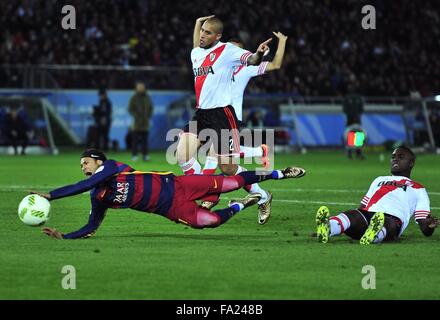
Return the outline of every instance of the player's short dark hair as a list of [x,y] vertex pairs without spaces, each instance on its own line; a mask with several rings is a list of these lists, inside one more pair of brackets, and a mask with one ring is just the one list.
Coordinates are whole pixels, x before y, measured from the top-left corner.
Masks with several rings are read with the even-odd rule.
[[89,157],[90,157],[96,160],[106,161],[107,159],[106,155],[101,151],[97,149],[87,149],[82,153],[80,158]]
[[408,147],[407,146],[402,144],[402,145],[397,146],[395,149],[401,149],[407,151],[411,156],[413,161],[415,162],[416,158],[416,156],[414,152]]
[[214,32],[218,34],[222,34],[224,28],[223,23],[220,19],[216,17],[214,17],[207,19],[206,22],[213,26],[214,30]]

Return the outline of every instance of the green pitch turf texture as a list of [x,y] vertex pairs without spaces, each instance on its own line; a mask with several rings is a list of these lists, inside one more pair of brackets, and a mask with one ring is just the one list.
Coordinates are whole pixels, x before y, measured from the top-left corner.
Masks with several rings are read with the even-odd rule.
[[[359,202],[375,177],[389,173],[389,161],[379,162],[379,154],[368,154],[365,161],[350,161],[340,152],[315,152],[306,154],[276,155],[275,168],[293,165],[304,166],[308,172],[303,179],[265,182],[262,186],[273,191],[274,196],[272,217],[265,226],[257,224],[257,207],[251,207],[239,213],[227,223],[216,229],[195,230],[155,215],[129,210],[109,210],[106,218],[95,236],[85,240],[54,240],[41,233],[41,228],[25,226],[17,217],[18,202],[26,195],[28,189],[45,191],[83,179],[79,166],[78,151],[54,156],[28,156],[24,157],[0,156],[0,223],[0,299],[256,299],[440,299],[440,235],[438,231],[430,238],[424,238],[413,220],[398,243],[363,246],[345,236],[331,239],[328,244],[319,244],[313,236],[315,212],[320,205],[327,204],[332,213],[355,207]],[[52,202],[51,218],[47,225],[67,233],[85,225],[89,212],[89,197],[87,193]],[[433,155],[420,155],[413,173],[413,179],[425,185],[430,194],[433,214],[440,211],[440,158]],[[154,153],[150,162],[132,162],[128,153],[110,154],[112,158],[129,163],[139,170],[172,170],[179,175],[180,168],[166,164],[164,153]],[[362,289],[362,267],[370,264],[376,269],[376,290]],[[76,290],[64,290],[61,285],[64,275],[61,271],[64,265],[73,265],[76,271]],[[231,196],[244,196],[245,192],[241,190],[224,196],[218,208],[224,207]]]

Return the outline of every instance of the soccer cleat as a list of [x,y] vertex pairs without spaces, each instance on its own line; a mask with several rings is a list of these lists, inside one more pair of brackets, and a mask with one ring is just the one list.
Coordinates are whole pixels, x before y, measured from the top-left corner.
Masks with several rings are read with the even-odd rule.
[[306,173],[305,169],[298,167],[288,167],[280,171],[283,173],[283,178],[281,179],[294,178],[299,178],[303,177]]
[[329,239],[330,228],[329,219],[330,213],[328,207],[324,206],[321,206],[318,210],[316,214],[316,221],[317,233],[318,241],[322,243],[327,243]]
[[269,149],[268,145],[264,144],[262,144],[261,147],[263,153],[262,158],[262,163],[264,168],[267,169],[270,165],[269,153]]
[[384,225],[385,216],[383,212],[376,212],[372,217],[369,225],[363,236],[362,236],[360,240],[360,244],[367,245],[373,243],[376,238],[378,234],[382,229]]
[[219,203],[220,199],[219,200],[215,202],[207,201],[202,201],[200,205],[200,207],[204,208],[208,210],[210,210]]
[[266,192],[268,196],[268,199],[263,203],[258,206],[259,211],[258,218],[258,223],[262,225],[266,223],[270,217],[271,215],[271,206],[273,197],[271,192],[267,191]]
[[246,196],[245,198],[241,199],[231,199],[228,204],[229,207],[233,205],[235,203],[240,203],[246,208],[255,204],[261,199],[262,195],[259,193],[254,193]]

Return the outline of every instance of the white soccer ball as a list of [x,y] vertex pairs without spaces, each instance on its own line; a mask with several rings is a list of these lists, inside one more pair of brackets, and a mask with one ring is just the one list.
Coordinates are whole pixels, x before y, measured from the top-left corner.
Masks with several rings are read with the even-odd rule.
[[45,198],[36,194],[31,194],[23,198],[19,205],[18,210],[18,215],[21,221],[27,225],[32,226],[40,226],[49,220],[50,202]]

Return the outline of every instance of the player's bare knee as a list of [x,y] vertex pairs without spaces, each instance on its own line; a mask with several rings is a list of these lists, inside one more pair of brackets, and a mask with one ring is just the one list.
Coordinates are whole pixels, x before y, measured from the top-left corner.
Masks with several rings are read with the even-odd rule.
[[400,225],[397,224],[395,219],[391,217],[387,216],[385,216],[384,226],[387,232],[386,236],[384,240],[385,241],[394,241],[398,240],[400,229]]
[[219,167],[222,173],[224,173],[226,175],[230,176],[234,175],[237,171],[237,165],[233,164],[219,164]]
[[179,150],[179,147],[176,151],[176,157],[177,161],[179,164],[184,163],[190,160],[189,153],[184,150]]
[[195,155],[197,148],[198,144],[198,140],[195,137],[187,135],[181,135],[177,146],[176,153],[176,158],[179,164],[180,163],[184,163],[188,161]]
[[350,228],[346,230],[345,229],[345,234],[353,239],[358,240],[360,239],[368,227],[368,223],[367,221],[360,211],[355,209],[356,210],[349,210],[344,212],[344,213],[348,218],[350,221]]
[[220,218],[218,215],[207,210],[202,210],[204,211],[199,211],[197,214],[197,223],[195,227],[200,229],[205,228],[212,228],[217,227],[220,223]]

